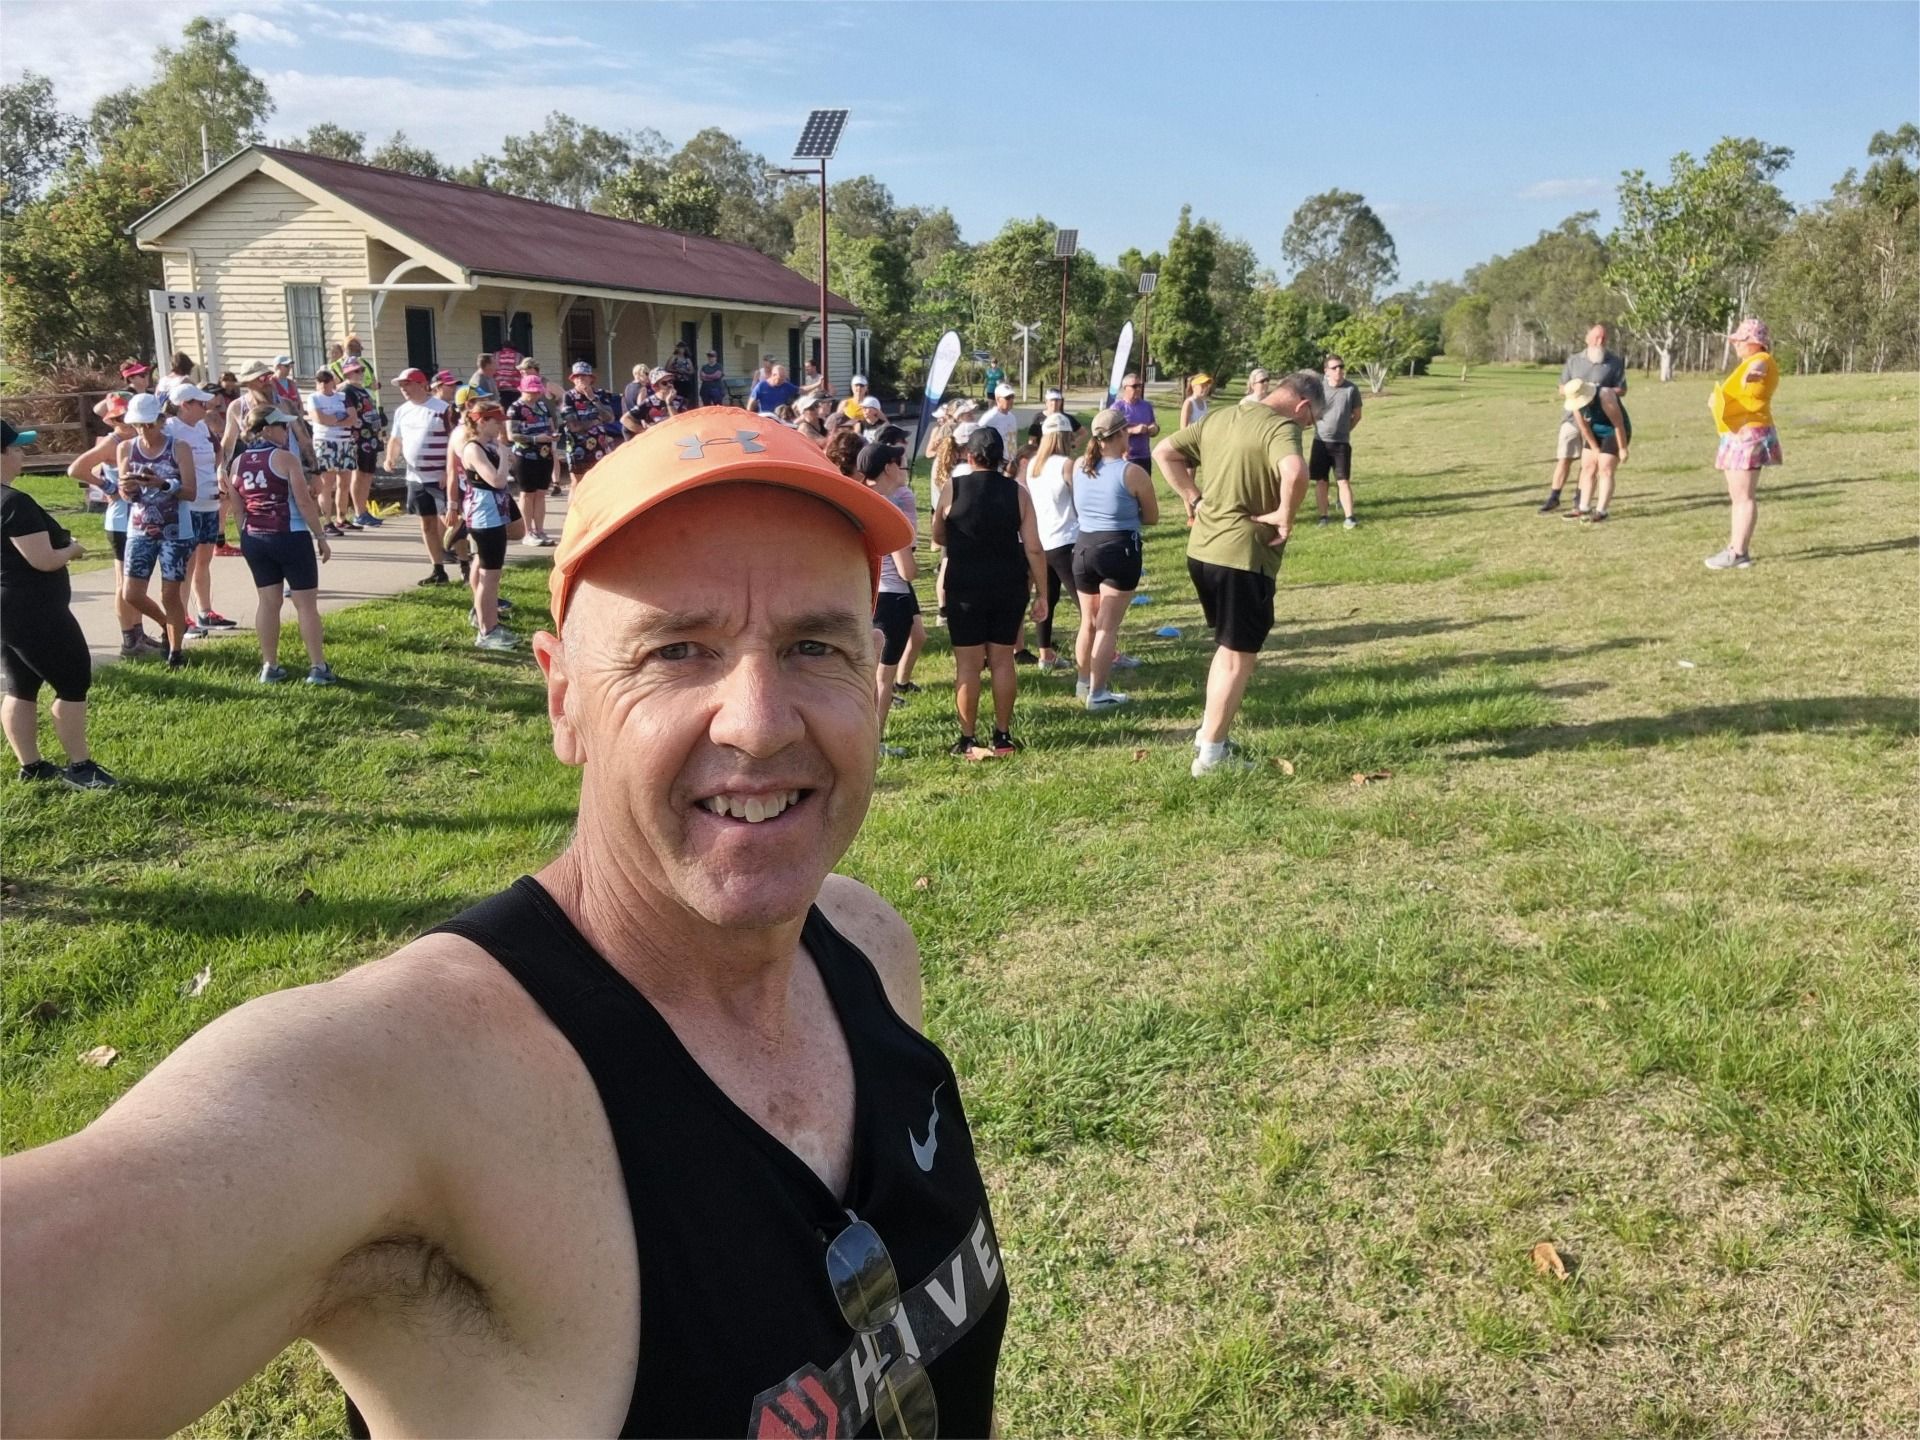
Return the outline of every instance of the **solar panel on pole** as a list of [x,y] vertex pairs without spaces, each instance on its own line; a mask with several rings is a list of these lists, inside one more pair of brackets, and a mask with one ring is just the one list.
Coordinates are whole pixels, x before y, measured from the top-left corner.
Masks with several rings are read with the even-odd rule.
[[850,111],[846,109],[824,109],[811,112],[793,154],[794,159],[832,159]]
[[1072,258],[1077,252],[1077,229],[1061,229],[1057,231],[1055,258],[1064,260]]
[[1157,272],[1144,271],[1140,274],[1138,286],[1138,293],[1143,296],[1149,296],[1156,292],[1157,284]]

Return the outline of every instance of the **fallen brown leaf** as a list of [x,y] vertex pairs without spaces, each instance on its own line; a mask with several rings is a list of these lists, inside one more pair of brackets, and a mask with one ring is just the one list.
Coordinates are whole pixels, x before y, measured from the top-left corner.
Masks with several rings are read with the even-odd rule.
[[294,904],[302,906],[309,904],[318,897],[310,888],[303,888],[294,898]]
[[1352,783],[1356,786],[1363,786],[1391,778],[1392,773],[1389,769],[1370,772],[1355,772],[1352,776]]
[[917,891],[924,891],[930,888],[931,882],[930,876],[922,875],[917,877],[913,882],[913,888]]
[[104,1069],[112,1065],[120,1053],[114,1047],[107,1045],[100,1045],[79,1056],[81,1063],[92,1067]]
[[479,777],[483,772],[477,768],[468,768],[463,771],[466,777]]
[[1137,763],[1143,761],[1148,757],[1149,751],[1145,748],[1135,748],[1132,752],[1132,760]]
[[1274,761],[1275,766],[1285,775],[1292,776],[1296,774],[1296,767],[1291,760],[1278,756]]
[[1530,1256],[1534,1267],[1543,1274],[1549,1274],[1561,1281],[1570,1280],[1570,1269],[1552,1241],[1541,1241],[1532,1246]]

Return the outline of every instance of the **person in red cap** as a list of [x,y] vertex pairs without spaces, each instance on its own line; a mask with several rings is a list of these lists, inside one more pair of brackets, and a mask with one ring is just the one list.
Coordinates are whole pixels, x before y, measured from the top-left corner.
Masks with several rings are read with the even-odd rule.
[[554,631],[535,636],[558,759],[580,770],[579,810],[565,851],[549,865],[389,956],[329,982],[253,999],[200,1031],[80,1134],[0,1161],[6,1204],[7,1424],[23,1434],[168,1432],[204,1412],[298,1336],[311,1337],[350,1395],[349,1429],[360,1433],[714,1435],[988,1435],[1009,1286],[954,1069],[922,1034],[919,961],[912,933],[890,904],[834,869],[858,834],[873,794],[878,740],[872,611],[881,557],[911,543],[911,527],[888,497],[836,473],[811,443],[769,420],[714,407],[660,424],[612,454],[577,495],[549,580]]
[[[145,362],[132,358],[118,367],[123,389],[115,393],[128,400],[134,395],[151,392],[153,378],[152,367]],[[93,408],[95,416],[105,419],[110,395],[97,402]]]

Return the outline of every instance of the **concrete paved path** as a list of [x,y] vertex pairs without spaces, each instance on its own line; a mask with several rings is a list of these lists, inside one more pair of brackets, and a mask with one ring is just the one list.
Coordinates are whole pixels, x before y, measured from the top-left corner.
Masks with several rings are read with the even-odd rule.
[[[320,608],[324,612],[409,590],[429,571],[417,516],[403,515],[388,518],[380,529],[353,532],[333,542],[333,558],[320,566]],[[119,659],[120,632],[112,601],[113,571],[108,567],[73,576],[73,611],[80,622],[96,664]],[[244,558],[215,556],[212,577],[214,608],[251,631],[257,594]],[[549,499],[547,532],[558,537],[566,515],[566,499]],[[509,564],[552,555],[553,551],[510,545]],[[296,635],[292,607],[284,608],[285,635]],[[157,599],[160,584],[157,574],[148,591]],[[159,628],[149,619],[148,633],[155,634]],[[449,571],[457,584],[457,571]]]

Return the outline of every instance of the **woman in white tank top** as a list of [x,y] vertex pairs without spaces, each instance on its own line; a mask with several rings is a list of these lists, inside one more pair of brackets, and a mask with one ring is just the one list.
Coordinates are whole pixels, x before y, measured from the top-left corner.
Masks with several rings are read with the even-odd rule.
[[1182,403],[1180,420],[1181,428],[1200,422],[1208,413],[1210,397],[1214,382],[1209,374],[1201,373],[1191,377],[1189,393]]
[[1045,417],[1038,447],[1021,477],[1029,492],[1048,568],[1048,618],[1036,626],[1040,648],[1039,669],[1045,673],[1072,671],[1073,665],[1059,656],[1054,642],[1053,629],[1062,593],[1076,596],[1072,578],[1072,554],[1079,530],[1073,503],[1071,439],[1073,422],[1063,413]]

